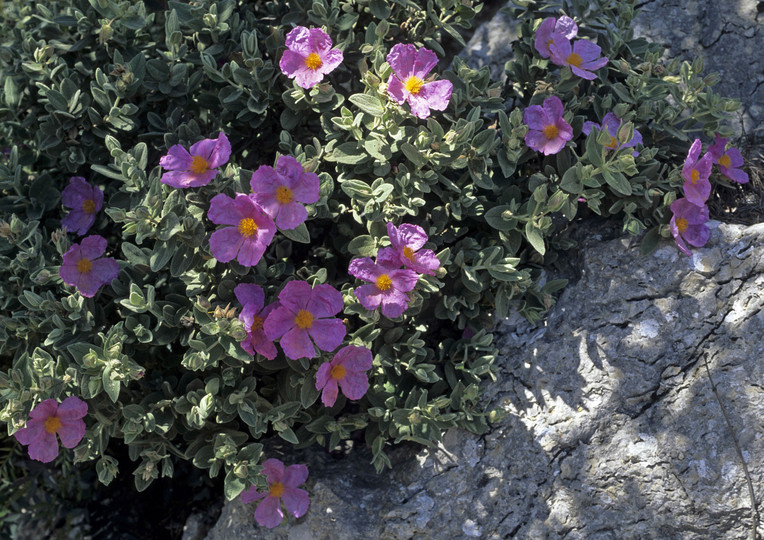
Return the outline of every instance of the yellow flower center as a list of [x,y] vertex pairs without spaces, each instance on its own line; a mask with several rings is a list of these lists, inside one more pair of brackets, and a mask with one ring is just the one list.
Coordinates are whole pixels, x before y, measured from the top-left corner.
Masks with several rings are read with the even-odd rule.
[[680,218],[682,217],[676,219],[676,224],[677,228],[680,233],[684,233],[687,229],[689,224],[688,225],[688,221],[684,218]]
[[555,124],[549,124],[543,128],[542,132],[547,139],[552,139],[558,136],[559,131]]
[[82,204],[82,209],[85,213],[89,214],[93,214],[95,212],[96,208],[96,204],[94,200],[90,199],[86,199]]
[[309,311],[305,310],[299,310],[294,320],[295,324],[301,329],[306,329],[312,327],[314,317]]
[[92,267],[92,263],[89,259],[83,258],[77,262],[77,268],[78,272],[85,274],[91,271]]
[[410,93],[416,95],[420,92],[424,84],[423,80],[415,76],[411,76],[406,80],[404,84],[404,88]]
[[384,292],[389,290],[392,286],[392,279],[386,274],[381,274],[376,280],[376,286],[379,290]]
[[611,138],[608,144],[605,145],[606,148],[615,149],[617,145],[617,141],[615,137],[611,137]]
[[258,228],[257,224],[255,222],[252,218],[245,218],[240,221],[238,227],[238,231],[241,235],[245,237],[249,237],[255,234]]
[[692,184],[696,184],[699,180],[700,176],[699,172],[696,169],[692,169],[690,175],[691,182]]
[[54,416],[51,416],[46,419],[44,423],[44,427],[47,433],[53,434],[57,432],[62,426],[61,422],[59,418]]
[[286,204],[292,202],[293,196],[292,190],[284,186],[279,186],[276,191],[276,199],[278,203],[282,204]]
[[583,60],[580,55],[574,52],[568,56],[566,60],[568,64],[574,66],[578,68],[580,67],[583,61]]
[[414,262],[414,256],[415,254],[413,249],[407,246],[403,248],[403,255],[412,262]]
[[282,483],[278,482],[270,485],[269,488],[269,495],[277,498],[282,497],[284,491],[284,487]]
[[305,64],[309,69],[314,70],[320,68],[323,64],[322,60],[317,53],[310,53],[305,59]]
[[253,318],[252,326],[251,327],[251,331],[258,331],[263,329],[263,319],[259,316],[255,315]]
[[331,377],[336,380],[341,380],[345,377],[347,372],[346,368],[342,365],[334,365],[331,370]]
[[195,174],[202,174],[206,172],[209,168],[209,162],[204,158],[200,156],[194,156],[191,164],[189,168],[190,171]]
[[718,159],[719,166],[720,165],[724,167],[729,168],[731,164],[731,159],[729,155],[725,154]]

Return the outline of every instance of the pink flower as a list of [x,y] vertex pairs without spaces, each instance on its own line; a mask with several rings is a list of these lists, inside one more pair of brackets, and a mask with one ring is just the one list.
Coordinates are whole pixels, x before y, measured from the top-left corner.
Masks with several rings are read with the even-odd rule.
[[169,171],[163,174],[161,182],[177,188],[199,187],[208,184],[217,174],[217,168],[227,163],[231,153],[231,146],[225,134],[221,132],[217,139],[204,139],[192,145],[189,152],[179,144],[171,147],[166,155],[160,159],[160,165]]
[[58,456],[59,448],[56,433],[65,448],[74,448],[82,439],[86,430],[86,425],[82,419],[87,413],[88,407],[85,402],[74,396],[69,396],[59,405],[55,399],[47,399],[38,404],[31,412],[25,428],[18,430],[14,435],[18,442],[23,445],[27,445],[30,458],[46,463],[53,461]]
[[263,165],[258,168],[253,174],[250,182],[253,192],[253,198],[275,222],[276,226],[281,229],[294,229],[306,220],[308,213],[303,204],[311,204],[317,202],[319,198],[320,181],[315,173],[305,172],[301,163],[291,156],[280,156],[275,168]]
[[548,18],[543,21],[537,30],[534,43],[535,48],[543,58],[550,58],[551,54],[550,46],[556,41],[567,40],[573,39],[577,34],[578,28],[575,22],[569,17],[563,15],[560,19]]
[[536,151],[540,151],[547,155],[558,153],[565,145],[566,141],[571,140],[573,135],[572,128],[563,118],[564,109],[561,100],[555,96],[551,96],[544,101],[543,106],[533,105],[526,108],[523,121],[530,128],[525,137],[525,142],[527,146]]
[[305,483],[308,476],[307,466],[303,464],[291,465],[285,468],[283,462],[272,457],[264,462],[262,472],[266,477],[268,485],[268,493],[259,493],[254,485],[241,495],[241,501],[245,504],[263,499],[256,508],[254,516],[259,525],[269,528],[273,528],[279,525],[283,519],[284,515],[281,508],[282,500],[286,510],[296,518],[303,516],[307,512],[309,505],[309,496],[308,492],[297,487]]
[[313,342],[322,351],[332,351],[341,344],[346,334],[346,328],[341,319],[332,318],[344,308],[342,294],[329,284],[321,284],[313,288],[305,281],[290,281],[279,294],[279,305],[265,319],[264,328],[267,338],[272,341],[281,338],[280,343],[287,357],[294,360],[305,357],[314,358],[316,354]]
[[62,202],[65,207],[73,209],[62,220],[63,229],[82,235],[94,224],[97,212],[102,209],[104,197],[102,189],[87,183],[83,177],[75,176],[70,179],[70,184],[62,191]]
[[600,57],[601,52],[601,48],[594,43],[585,39],[579,39],[571,47],[571,42],[565,39],[553,42],[550,46],[551,58],[554,63],[561,66],[569,66],[574,74],[580,77],[588,80],[592,80],[596,78],[596,74],[590,72],[601,68],[606,65],[608,61],[608,57]]
[[93,297],[99,288],[103,285],[109,283],[117,277],[120,269],[117,261],[112,258],[98,258],[104,253],[107,246],[106,239],[98,235],[91,235],[84,238],[80,244],[73,244],[69,250],[63,255],[63,260],[59,270],[59,275],[66,284],[76,287],[83,297]]
[[273,303],[263,309],[265,296],[263,288],[255,284],[238,284],[234,290],[237,300],[241,303],[243,308],[238,318],[244,325],[248,336],[240,343],[244,350],[253,355],[257,352],[270,360],[274,359],[277,353],[275,345],[266,337],[263,327],[264,319],[279,304]]
[[255,266],[261,258],[276,232],[276,226],[272,220],[249,195],[237,193],[235,200],[221,193],[212,198],[207,216],[213,223],[233,226],[215,231],[210,238],[210,249],[213,256],[219,261],[225,263],[236,258],[242,266]]
[[416,225],[408,224],[402,224],[398,229],[391,223],[387,223],[388,236],[392,245],[392,249],[397,256],[400,263],[406,267],[411,269],[420,274],[425,274],[434,275],[436,270],[440,267],[440,262],[433,251],[429,249],[420,250],[428,240],[428,236],[422,228]]
[[316,375],[316,390],[322,390],[322,403],[329,408],[335,404],[338,393],[338,384],[348,399],[357,400],[365,395],[369,386],[368,378],[365,372],[371,369],[373,363],[371,351],[365,347],[349,345],[339,350],[335,355],[331,362],[326,362],[321,365]]
[[670,229],[680,250],[687,255],[692,255],[684,240],[696,247],[701,247],[706,244],[710,236],[710,230],[706,224],[709,218],[709,211],[707,206],[698,206],[684,198],[674,201],[670,206],[673,215],[670,221]]
[[[635,128],[632,138],[627,142],[622,144],[618,140],[618,133],[624,122],[613,113],[609,112],[603,118],[602,126],[590,121],[584,122],[582,130],[584,134],[588,136],[595,127],[599,130],[606,129],[610,136],[610,140],[605,146],[606,148],[616,150],[623,148],[635,147],[638,144],[642,144],[642,136]],[[631,154],[636,157],[640,154],[636,151]]]
[[371,282],[371,284],[358,287],[354,293],[364,307],[369,310],[374,310],[381,305],[381,313],[388,318],[396,318],[402,315],[407,308],[409,299],[406,293],[414,289],[419,277],[415,271],[408,269],[400,269],[400,262],[396,253],[390,248],[385,248],[379,251],[376,263],[369,257],[352,259],[348,270],[349,274],[359,279]]
[[685,180],[683,187],[686,199],[693,204],[700,206],[704,206],[710,195],[711,189],[711,185],[709,179],[713,163],[713,157],[710,153],[706,153],[703,157],[699,159],[701,148],[701,140],[696,138],[689,151],[682,170],[682,176]]
[[749,182],[749,175],[740,169],[744,161],[739,151],[735,148],[730,148],[725,151],[728,138],[721,138],[717,133],[714,143],[708,148],[707,152],[712,155],[713,161],[718,164],[722,174],[735,182],[743,184]]
[[417,50],[413,44],[396,44],[386,58],[394,73],[390,77],[387,84],[389,94],[399,105],[408,101],[413,115],[422,119],[427,118],[430,114],[430,109],[441,111],[446,109],[453,89],[452,83],[447,80],[425,82],[429,72],[438,62],[437,55],[430,50],[423,47]]
[[283,54],[279,63],[282,73],[288,77],[294,79],[298,86],[307,89],[319,83],[325,75],[337,68],[343,60],[343,53],[338,49],[332,49],[332,41],[328,34],[319,28],[306,28],[298,25],[286,35],[286,45],[287,49]]

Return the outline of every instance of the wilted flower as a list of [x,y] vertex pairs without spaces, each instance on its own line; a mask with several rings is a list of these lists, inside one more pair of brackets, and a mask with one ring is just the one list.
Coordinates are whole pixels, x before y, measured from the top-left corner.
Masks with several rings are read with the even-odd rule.
[[707,152],[703,157],[699,159],[701,148],[701,143],[700,139],[696,139],[689,150],[688,155],[683,166],[682,175],[685,181],[683,187],[686,199],[693,204],[699,206],[703,206],[710,195],[711,187],[709,180],[713,162],[713,156]]
[[434,275],[436,270],[440,267],[440,262],[433,251],[429,249],[420,249],[428,241],[428,237],[423,228],[416,225],[410,224],[402,224],[398,229],[391,223],[387,223],[388,236],[392,245],[393,250],[401,264],[419,273]]
[[571,41],[564,40],[554,41],[550,46],[551,58],[554,63],[561,66],[569,66],[574,74],[582,78],[589,80],[594,80],[596,76],[592,71],[599,69],[607,64],[609,58],[605,57],[600,57],[601,52],[601,48],[594,43],[585,39],[580,39],[576,41],[571,45]]
[[262,287],[255,284],[238,284],[234,289],[234,293],[237,299],[242,305],[242,310],[238,318],[244,325],[248,336],[240,343],[243,349],[253,355],[257,352],[270,360],[274,359],[277,353],[275,345],[266,337],[263,327],[264,321],[267,316],[278,304],[274,303],[264,308],[265,295]]
[[204,139],[192,145],[188,151],[181,145],[174,145],[169,149],[167,154],[160,159],[160,165],[167,170],[161,178],[161,182],[177,188],[199,187],[208,184],[217,174],[217,168],[227,163],[231,153],[231,146],[225,134],[221,132],[217,139]]
[[674,200],[670,207],[673,215],[670,221],[670,229],[680,250],[687,255],[692,255],[684,240],[696,247],[701,247],[706,244],[710,236],[710,230],[706,224],[709,218],[709,211],[706,205],[700,206],[696,205],[685,198]]
[[58,456],[59,448],[56,433],[65,448],[74,448],[82,439],[86,430],[86,425],[82,419],[87,413],[88,407],[85,402],[74,396],[69,396],[59,405],[55,399],[47,399],[38,404],[30,413],[30,418],[24,427],[13,434],[20,444],[27,445],[30,458],[46,463],[53,461]]
[[303,204],[312,204],[319,200],[320,181],[317,175],[311,172],[305,172],[301,163],[291,156],[280,156],[277,161],[276,168],[264,165],[259,167],[253,174],[250,182],[253,192],[253,198],[275,222],[276,226],[281,229],[294,229],[306,220],[308,213]]
[[107,246],[106,239],[98,235],[91,235],[84,238],[80,244],[73,244],[69,250],[63,255],[63,260],[59,270],[59,275],[66,284],[76,287],[82,296],[92,297],[103,284],[109,283],[117,277],[120,269],[117,261],[112,258],[98,258],[104,253]]
[[294,79],[299,86],[307,90],[320,82],[324,76],[339,66],[343,59],[343,53],[338,49],[332,49],[332,41],[328,34],[319,28],[306,28],[298,25],[286,35],[286,45],[287,49],[283,54],[279,63],[282,73],[288,77]]
[[342,343],[347,331],[343,322],[334,316],[344,308],[342,294],[329,284],[320,284],[313,288],[306,281],[289,281],[279,295],[279,305],[265,318],[264,327],[266,336],[272,341],[280,338],[280,344],[287,357],[294,360],[305,357],[314,358],[316,354],[313,342],[322,351],[332,351]]
[[388,318],[398,318],[408,307],[408,297],[406,293],[414,289],[419,277],[415,271],[408,269],[401,269],[397,254],[390,248],[386,248],[379,251],[376,263],[369,257],[352,259],[348,270],[349,274],[357,278],[372,283],[368,285],[363,285],[355,289],[354,293],[364,307],[369,310],[374,310],[381,305],[381,313]]
[[308,476],[307,466],[303,464],[291,465],[285,468],[283,462],[272,457],[264,462],[262,472],[266,477],[268,485],[268,493],[259,493],[254,485],[241,495],[241,501],[245,504],[263,499],[256,508],[254,516],[259,525],[269,528],[273,528],[279,525],[283,519],[284,515],[281,508],[282,500],[286,510],[296,518],[303,516],[307,512],[309,505],[309,496],[308,492],[297,487],[305,483]]
[[373,361],[371,351],[365,347],[349,345],[339,350],[331,361],[322,364],[316,374],[316,390],[322,390],[322,403],[329,408],[335,404],[338,393],[338,385],[348,399],[355,400],[359,399],[365,395],[369,386],[368,378],[365,372],[372,368]]
[[71,178],[68,186],[62,191],[62,202],[65,207],[73,209],[62,219],[63,228],[67,231],[82,235],[94,224],[97,212],[101,210],[103,205],[104,195],[102,190],[96,186],[90,186],[83,177],[76,176]]
[[265,250],[272,240],[276,230],[274,222],[253,199],[248,195],[237,193],[235,200],[222,193],[212,198],[207,216],[214,224],[233,225],[214,232],[210,238],[210,249],[213,256],[220,262],[228,262],[236,258],[242,266],[254,266],[259,262]]
[[564,109],[561,101],[557,96],[552,96],[543,101],[543,106],[531,105],[525,109],[523,121],[530,128],[525,137],[525,142],[527,146],[536,151],[540,151],[547,155],[558,153],[565,145],[566,141],[571,140],[573,135],[572,128],[563,118]]
[[426,82],[426,77],[430,71],[438,62],[437,55],[432,51],[423,47],[417,50],[413,44],[396,44],[386,58],[393,71],[387,83],[389,95],[399,104],[408,101],[413,115],[423,119],[428,117],[431,109],[441,111],[446,109],[452,92],[453,86],[449,80],[441,80]]
[[[614,113],[610,112],[605,115],[601,126],[593,122],[589,121],[584,122],[582,130],[584,134],[588,136],[595,127],[600,130],[606,129],[610,136],[610,140],[604,147],[616,150],[623,148],[635,147],[638,144],[642,144],[642,136],[635,128],[632,138],[625,143],[620,143],[618,139],[619,131],[624,124],[622,120],[617,117]],[[640,154],[636,151],[631,154],[635,157]]]
[[550,47],[555,41],[570,40],[577,36],[578,27],[571,17],[563,16],[558,19],[552,18],[548,18],[543,21],[537,30],[534,42],[535,48],[543,58],[551,58],[551,53]]
[[747,183],[749,180],[748,174],[740,169],[744,162],[741,153],[735,148],[725,149],[728,139],[719,137],[717,133],[714,143],[709,147],[707,151],[713,158],[714,162],[718,164],[722,174],[734,181],[740,183]]

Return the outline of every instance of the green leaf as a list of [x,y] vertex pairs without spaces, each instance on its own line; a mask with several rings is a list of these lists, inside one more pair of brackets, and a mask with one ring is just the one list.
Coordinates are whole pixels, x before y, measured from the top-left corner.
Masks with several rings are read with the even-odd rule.
[[380,99],[367,94],[353,94],[348,98],[350,102],[359,107],[363,112],[376,117],[381,117],[385,112],[385,108]]
[[108,486],[118,473],[118,463],[116,459],[110,456],[103,455],[96,464],[96,469],[99,481],[103,484]]
[[529,221],[525,226],[525,234],[526,238],[531,245],[539,254],[544,255],[545,253],[545,245],[543,237],[540,231]]
[[301,387],[300,396],[300,401],[303,408],[307,409],[315,403],[319,396],[320,392],[316,388],[316,384],[314,378],[311,376],[306,376]]
[[640,246],[640,253],[643,257],[651,254],[658,248],[661,238],[659,232],[659,227],[653,227],[646,232],[643,237]]
[[377,247],[375,239],[369,235],[361,235],[351,240],[347,247],[350,254],[362,257],[371,257],[375,255],[377,251]]
[[331,153],[326,154],[325,159],[328,161],[332,161],[343,164],[356,165],[368,159],[369,157],[364,151],[358,148],[358,144],[354,142],[347,142],[334,147]]
[[507,205],[500,205],[502,206],[497,206],[487,211],[484,216],[485,219],[488,224],[495,229],[501,231],[506,232],[513,229],[517,226],[517,220],[510,216],[505,218],[505,212],[511,213],[511,207]]
[[109,397],[113,403],[117,402],[120,389],[120,382],[116,380],[111,377],[112,372],[112,368],[108,366],[102,371],[102,379],[103,387]]
[[292,241],[305,244],[309,244],[311,240],[309,232],[305,223],[301,223],[300,225],[293,229],[280,229],[281,234]]
[[428,161],[426,157],[417,149],[409,143],[405,142],[400,145],[400,147],[403,153],[417,168],[421,168],[426,165]]
[[603,147],[597,142],[594,130],[592,132],[586,139],[586,156],[589,162],[598,167],[602,166],[604,162],[603,153]]
[[601,172],[608,185],[617,193],[621,195],[628,196],[632,194],[632,190],[631,185],[627,178],[621,172],[610,172],[605,170]]
[[229,471],[226,475],[224,483],[224,493],[227,501],[231,501],[242,493],[246,487],[246,483],[245,480],[235,475],[233,471]]
[[578,175],[578,171],[575,167],[571,167],[564,172],[560,185],[560,188],[569,193],[579,195],[583,193],[584,186]]

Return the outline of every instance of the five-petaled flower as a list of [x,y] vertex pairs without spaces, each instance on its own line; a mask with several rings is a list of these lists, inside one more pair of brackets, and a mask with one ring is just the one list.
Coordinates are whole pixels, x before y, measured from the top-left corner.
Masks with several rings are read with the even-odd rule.
[[263,327],[264,319],[279,304],[273,303],[264,308],[265,295],[262,287],[255,284],[242,284],[237,285],[234,289],[234,293],[237,299],[242,305],[242,310],[238,318],[244,325],[248,336],[240,343],[243,349],[253,355],[257,352],[270,360],[274,359],[277,353],[275,345],[266,337]]
[[[634,147],[638,144],[642,144],[642,136],[635,128],[632,138],[628,141],[622,144],[619,140],[619,132],[624,124],[622,120],[617,117],[614,113],[610,112],[605,115],[601,126],[591,121],[584,122],[582,132],[588,136],[593,128],[597,128],[599,130],[606,129],[611,140],[604,146],[609,149],[618,150],[622,148],[627,148]],[[639,156],[639,152],[635,151],[631,154],[635,157]]]
[[746,183],[750,180],[748,174],[740,169],[744,162],[741,153],[735,148],[725,149],[728,139],[722,138],[717,134],[714,143],[708,148],[707,152],[712,155],[714,162],[718,164],[721,172],[725,176],[738,183]]
[[293,157],[284,155],[279,157],[275,168],[264,165],[259,167],[253,174],[250,182],[253,192],[253,198],[275,222],[276,226],[281,229],[294,229],[306,220],[308,213],[303,204],[311,204],[317,202],[319,198],[320,181],[315,173],[304,171],[302,164]]
[[307,89],[319,83],[325,75],[337,68],[343,60],[343,53],[338,49],[332,49],[332,41],[328,34],[318,27],[309,29],[298,25],[286,35],[286,45],[287,49],[283,54],[279,63],[282,73],[288,77],[294,79],[298,86]]
[[307,480],[308,474],[307,466],[303,464],[291,465],[287,467],[278,459],[270,458],[264,462],[262,472],[266,477],[269,492],[261,493],[253,486],[241,494],[241,501],[246,504],[263,499],[256,508],[254,516],[259,525],[269,528],[274,528],[282,522],[284,516],[281,506],[282,500],[287,511],[296,518],[303,516],[307,511],[309,506],[309,496],[306,490],[297,488]]
[[409,224],[403,224],[397,229],[394,224],[389,222],[387,226],[388,236],[393,250],[402,265],[418,273],[433,275],[440,266],[440,262],[433,251],[429,249],[421,249],[428,240],[428,236],[420,226]]
[[432,51],[423,47],[417,50],[413,44],[402,44],[398,43],[392,48],[386,59],[393,70],[387,84],[387,92],[399,105],[408,101],[413,115],[422,119],[429,117],[430,109],[441,111],[447,108],[454,85],[448,80],[439,80],[426,82],[427,75],[438,62],[437,55]]
[[27,445],[30,458],[46,463],[53,461],[58,455],[59,449],[56,434],[65,448],[73,448],[80,442],[86,432],[86,425],[82,419],[87,413],[88,407],[85,402],[74,396],[69,396],[60,404],[54,399],[47,399],[38,404],[30,413],[30,418],[24,427],[13,434],[20,444]]
[[221,132],[217,139],[204,139],[192,145],[188,152],[183,146],[178,144],[171,147],[166,155],[160,159],[160,164],[166,171],[161,178],[161,182],[177,188],[199,187],[208,184],[217,174],[217,168],[227,163],[231,153],[231,146],[225,134]]
[[62,202],[64,206],[72,209],[62,220],[63,229],[83,236],[95,222],[96,214],[103,206],[104,195],[102,190],[96,186],[90,186],[83,177],[75,176],[70,179],[70,184],[62,191]]
[[710,195],[711,191],[711,186],[709,179],[713,163],[713,156],[708,152],[701,158],[699,158],[701,151],[701,143],[700,139],[695,139],[689,151],[681,173],[684,180],[683,188],[686,199],[693,204],[700,206],[704,206]]
[[548,18],[543,21],[537,30],[534,42],[534,46],[539,53],[544,58],[550,58],[552,54],[550,47],[553,43],[565,40],[571,40],[577,35],[578,27],[571,17],[563,16],[558,19],[552,18]]
[[267,338],[272,341],[280,338],[280,344],[287,357],[294,360],[305,357],[314,359],[316,352],[313,343],[322,351],[332,351],[342,343],[347,331],[343,321],[334,317],[344,308],[342,294],[329,284],[320,284],[313,288],[306,281],[289,281],[279,295],[279,304],[265,319],[264,328]]
[[228,262],[236,258],[242,266],[255,266],[261,258],[276,232],[276,227],[273,221],[255,201],[250,195],[237,193],[235,199],[221,193],[211,199],[208,217],[214,224],[232,225],[214,232],[210,238],[210,249],[213,256],[220,262]]
[[374,310],[381,306],[381,313],[388,318],[397,318],[407,309],[409,299],[407,293],[414,289],[419,277],[415,271],[408,269],[401,269],[398,256],[392,248],[385,248],[379,251],[376,263],[369,257],[352,259],[348,270],[349,274],[357,278],[371,283],[367,285],[363,285],[355,289],[354,293],[364,307],[369,310]]
[[107,245],[106,239],[98,235],[91,235],[83,238],[80,244],[73,244],[69,250],[63,255],[63,260],[59,270],[59,275],[66,284],[76,287],[82,296],[93,297],[101,286],[110,282],[117,277],[120,269],[117,261],[112,258],[98,258],[105,252]]
[[339,350],[331,361],[323,363],[319,368],[316,375],[316,390],[322,390],[322,403],[329,408],[335,404],[338,394],[338,385],[348,399],[355,400],[359,399],[365,395],[369,386],[368,378],[365,372],[371,369],[373,363],[372,354],[368,348],[354,345],[348,345]]
[[673,215],[670,221],[670,229],[680,250],[687,255],[692,255],[685,242],[685,240],[690,244],[696,247],[701,247],[706,244],[710,236],[710,230],[706,224],[709,218],[709,211],[706,205],[698,206],[691,202],[685,198],[681,198],[674,201],[670,206]]
[[551,53],[551,58],[554,63],[561,66],[569,66],[574,74],[582,78],[589,80],[593,80],[597,77],[592,71],[599,69],[606,65],[608,61],[608,57],[600,57],[601,49],[597,44],[585,39],[579,39],[572,44],[566,39],[555,41],[549,46]]
[[561,100],[555,96],[551,96],[543,102],[543,106],[531,105],[525,109],[523,121],[530,128],[525,137],[525,142],[527,146],[536,151],[540,151],[547,155],[558,153],[565,145],[566,141],[571,140],[573,135],[572,128],[563,118],[564,109]]

